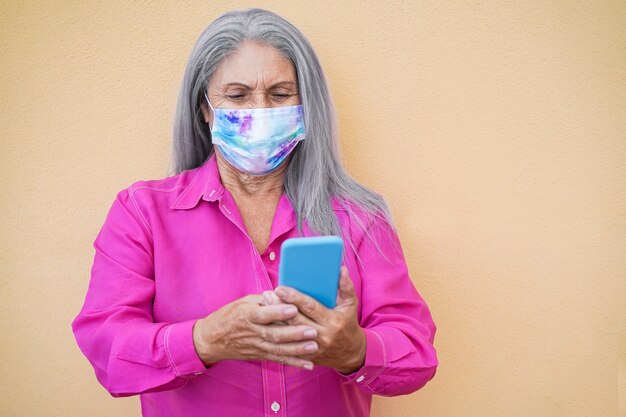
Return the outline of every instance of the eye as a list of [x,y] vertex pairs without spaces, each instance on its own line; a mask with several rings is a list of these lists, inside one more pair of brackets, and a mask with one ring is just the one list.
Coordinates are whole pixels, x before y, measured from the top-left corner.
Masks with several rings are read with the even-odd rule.
[[235,101],[242,100],[246,98],[246,95],[244,94],[237,93],[235,94],[229,94],[225,96],[230,100]]
[[272,96],[273,99],[278,100],[285,100],[293,96],[295,94],[281,93],[273,93]]

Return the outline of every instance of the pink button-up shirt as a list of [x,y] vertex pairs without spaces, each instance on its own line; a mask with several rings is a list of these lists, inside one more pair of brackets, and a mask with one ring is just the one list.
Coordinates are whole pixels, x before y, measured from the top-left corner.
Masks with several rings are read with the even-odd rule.
[[[84,306],[72,324],[77,343],[94,368],[97,379],[115,397],[140,394],[143,416],[191,417],[198,416],[235,417],[276,417],[369,416],[372,394],[390,396],[410,393],[420,388],[433,377],[438,363],[433,343],[435,327],[427,306],[412,284],[396,232],[384,221],[375,221],[368,225],[371,236],[377,239],[379,248],[355,228],[347,211],[336,205],[334,209],[343,231],[352,237],[353,246],[346,244],[345,262],[359,299],[358,320],[365,333],[367,345],[364,367],[352,374],[344,375],[331,368],[317,366],[311,371],[265,361],[225,360],[206,368],[195,352],[192,336],[194,322],[238,298],[276,288],[280,248],[285,239],[298,236],[295,213],[286,194],[281,198],[274,216],[268,249],[260,255],[248,235],[234,200],[221,181],[214,155],[202,166],[162,180],[137,182],[119,193],[94,244],[95,254],[89,286]],[[313,235],[305,223],[303,229],[304,235]]]

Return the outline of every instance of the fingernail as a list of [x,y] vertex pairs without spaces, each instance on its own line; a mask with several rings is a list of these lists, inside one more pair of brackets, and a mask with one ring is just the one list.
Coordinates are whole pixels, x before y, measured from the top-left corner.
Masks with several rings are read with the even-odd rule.
[[317,336],[317,331],[314,329],[309,329],[304,331],[303,335],[308,338],[312,338]]
[[313,352],[317,351],[317,344],[313,343],[309,344],[308,343],[305,347],[305,350],[308,352]]
[[295,315],[297,312],[297,308],[291,306],[286,308],[285,307],[284,312],[285,314],[291,316],[291,315]]
[[282,297],[286,296],[286,292],[283,288],[279,287],[280,288],[275,289],[275,293],[280,297]]
[[303,365],[303,368],[309,370],[313,370],[313,364],[311,363],[307,363]]

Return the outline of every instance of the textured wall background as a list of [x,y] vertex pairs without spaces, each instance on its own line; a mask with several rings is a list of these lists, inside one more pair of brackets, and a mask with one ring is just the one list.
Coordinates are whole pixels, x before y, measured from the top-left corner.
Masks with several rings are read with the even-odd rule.
[[113,1],[1,1],[0,6],[0,135],[1,139],[0,302],[1,325],[0,414],[4,416],[139,416],[139,398],[112,399],[97,383],[93,371],[74,343],[69,325],[84,301],[93,253],[91,245],[117,192],[138,179],[161,178],[167,174],[172,116],[184,65],[196,37],[211,20],[230,8],[262,6],[282,14],[305,32],[316,48],[328,75],[340,118],[344,159],[352,175],[385,195],[394,213],[414,282],[431,307],[439,329],[436,341],[442,365],[429,386],[411,396],[375,399],[373,416],[625,416],[626,356],[624,335],[626,248],[626,4],[622,1],[443,2],[279,1]]

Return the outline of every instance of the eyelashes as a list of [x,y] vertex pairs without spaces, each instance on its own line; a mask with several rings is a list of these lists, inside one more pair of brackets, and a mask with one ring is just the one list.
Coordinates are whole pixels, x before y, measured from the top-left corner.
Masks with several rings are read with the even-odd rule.
[[[232,93],[223,95],[224,98],[230,101],[237,102],[244,102],[252,98],[252,94],[248,93]],[[285,101],[293,97],[299,96],[297,93],[273,93],[268,95],[269,101],[280,102]]]

